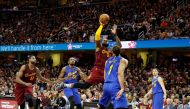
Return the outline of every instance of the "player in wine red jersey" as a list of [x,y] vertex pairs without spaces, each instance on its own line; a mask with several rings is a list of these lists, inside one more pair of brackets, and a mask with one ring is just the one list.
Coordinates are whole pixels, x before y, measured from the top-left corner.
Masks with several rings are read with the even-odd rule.
[[25,109],[25,101],[27,101],[29,106],[29,109],[34,109],[33,98],[33,84],[35,84],[37,78],[41,80],[42,81],[47,82],[51,84],[54,83],[49,80],[41,76],[43,75],[40,74],[40,70],[35,66],[36,62],[36,60],[35,56],[31,55],[32,56],[28,56],[28,59],[29,63],[25,65],[22,65],[19,71],[18,73],[17,71],[16,78],[15,83],[16,81],[15,88],[15,97],[17,102],[20,107],[20,109]]
[[[96,45],[95,58],[95,62],[94,66],[91,70],[91,72],[89,76],[85,82],[83,83],[78,82],[73,84],[64,84],[64,87],[68,87],[77,88],[86,89],[93,85],[100,84],[98,83],[103,83],[104,81],[104,69],[106,60],[112,55],[110,51],[108,49],[108,40],[106,39],[103,40],[101,44],[100,38],[102,30],[104,26],[105,25],[100,22],[100,25],[96,32],[95,37]],[[121,47],[121,43],[119,37],[116,35],[117,25],[114,25],[112,29],[111,28],[111,32],[114,36],[116,40],[118,46]]]

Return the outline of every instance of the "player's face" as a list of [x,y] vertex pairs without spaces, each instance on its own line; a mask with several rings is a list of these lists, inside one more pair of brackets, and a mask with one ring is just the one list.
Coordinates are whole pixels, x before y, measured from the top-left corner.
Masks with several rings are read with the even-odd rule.
[[104,39],[102,43],[103,48],[104,47],[108,47],[108,40],[106,39]]
[[36,62],[36,58],[37,57],[33,56],[29,59],[29,63],[30,62],[33,64],[37,63]]
[[72,65],[76,64],[75,63],[75,59],[74,58],[70,58],[69,60],[69,64]]
[[158,73],[157,69],[153,69],[152,72],[153,76],[157,76],[158,74]]

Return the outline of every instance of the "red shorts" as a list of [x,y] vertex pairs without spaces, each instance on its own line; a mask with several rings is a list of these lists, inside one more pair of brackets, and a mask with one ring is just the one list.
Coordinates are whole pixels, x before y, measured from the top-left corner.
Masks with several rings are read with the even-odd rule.
[[15,98],[19,106],[20,105],[25,101],[25,95],[31,94],[32,96],[33,94],[32,95],[33,91],[33,87],[30,87],[24,86],[20,84],[16,83],[15,88],[15,92],[14,90],[15,94]]
[[100,83],[103,83],[104,81],[104,69],[94,66],[91,70],[91,72],[89,76],[90,77],[88,77],[86,82],[91,84],[96,85]]

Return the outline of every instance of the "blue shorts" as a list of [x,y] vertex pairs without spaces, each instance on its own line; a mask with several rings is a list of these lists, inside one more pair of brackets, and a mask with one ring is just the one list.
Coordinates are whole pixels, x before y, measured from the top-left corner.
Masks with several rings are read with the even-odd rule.
[[74,96],[75,105],[76,104],[81,104],[81,100],[80,96],[78,92],[78,89],[74,88],[64,88],[64,93],[67,98],[72,97],[70,96]]
[[162,93],[155,93],[157,94],[153,94],[152,108],[153,109],[163,109],[163,108],[164,94]]
[[104,83],[103,91],[103,95],[101,99],[99,100],[99,104],[103,105],[105,108],[107,107],[108,103],[112,102],[113,106],[114,104],[114,109],[119,108],[128,108],[128,103],[125,91],[119,99],[116,99],[116,96],[120,89],[118,85],[119,84],[111,83]]

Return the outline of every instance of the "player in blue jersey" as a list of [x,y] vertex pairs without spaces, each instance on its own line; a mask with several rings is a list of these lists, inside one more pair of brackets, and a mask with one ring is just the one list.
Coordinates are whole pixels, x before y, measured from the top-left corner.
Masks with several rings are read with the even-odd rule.
[[163,104],[166,98],[166,91],[165,86],[163,80],[158,74],[158,69],[154,68],[155,69],[152,69],[153,78],[152,81],[152,87],[149,91],[144,97],[145,101],[149,95],[152,94],[153,94],[152,107],[152,109],[163,109]]
[[[74,83],[78,82],[79,78],[80,75],[84,80],[85,78],[84,73],[81,73],[83,72],[79,69],[81,68],[76,67],[75,64],[76,59],[72,57],[70,57],[68,63],[69,65],[62,68],[61,72],[58,78],[58,80],[56,80],[56,83],[61,82],[63,82],[67,84]],[[81,99],[79,93],[78,94],[78,89],[74,88],[64,88],[63,91],[64,89],[64,93],[68,99],[70,103],[70,109],[74,109],[74,105],[75,107],[76,105],[77,109],[82,109],[81,103]],[[66,80],[64,80],[66,76],[66,79],[68,76],[68,79]],[[61,86],[63,86],[62,84]]]
[[104,73],[104,79],[103,94],[102,98],[100,100],[98,105],[100,109],[106,109],[108,103],[112,102],[114,107],[114,109],[127,109],[128,107],[128,102],[126,97],[126,93],[124,91],[124,73],[126,66],[127,68],[128,62],[128,61],[122,57],[120,55],[120,48],[119,46],[115,46],[112,48],[113,56],[109,58],[108,59],[105,64]]

